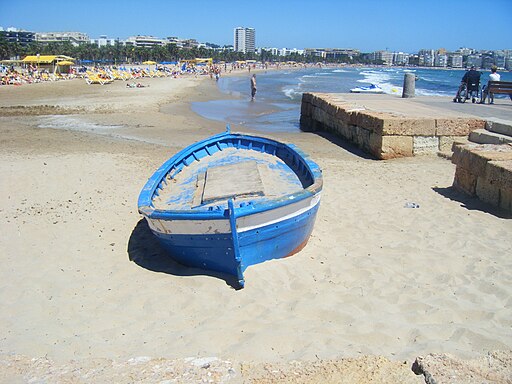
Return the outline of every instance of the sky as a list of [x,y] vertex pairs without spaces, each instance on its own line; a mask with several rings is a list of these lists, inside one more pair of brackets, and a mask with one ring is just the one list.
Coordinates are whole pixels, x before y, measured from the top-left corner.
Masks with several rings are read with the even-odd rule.
[[122,39],[137,35],[150,35],[161,38],[172,36],[195,39],[202,43],[208,42],[220,45],[233,45],[233,29],[239,26],[256,28],[256,47],[295,48],[351,48],[366,52],[387,49],[391,51],[414,53],[421,49],[432,49],[445,48],[450,51],[462,47],[491,50],[512,48],[512,0],[333,0],[179,0],[122,0],[86,0],[82,1],[32,0],[0,0],[0,26],[4,28],[13,27],[35,32],[54,32],[73,31],[86,33],[91,38],[97,38],[101,35]]

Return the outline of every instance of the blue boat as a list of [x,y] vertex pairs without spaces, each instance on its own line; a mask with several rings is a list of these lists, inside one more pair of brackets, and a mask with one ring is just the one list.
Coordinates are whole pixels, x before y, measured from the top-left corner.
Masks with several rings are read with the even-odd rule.
[[138,210],[146,219],[150,228],[173,259],[186,266],[219,272],[234,276],[240,288],[244,286],[244,270],[249,266],[269,260],[286,257],[297,253],[305,246],[312,231],[321,196],[322,184],[322,174],[319,166],[294,145],[282,143],[269,138],[236,133],[230,133],[229,126],[226,132],[196,143],[179,152],[163,164],[151,177],[141,191],[138,202]]

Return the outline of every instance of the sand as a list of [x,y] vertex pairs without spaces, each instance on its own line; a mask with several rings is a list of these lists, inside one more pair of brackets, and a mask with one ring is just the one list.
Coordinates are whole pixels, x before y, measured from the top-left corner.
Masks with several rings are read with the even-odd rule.
[[[349,359],[354,384],[364,368],[390,374],[363,382],[424,382],[409,369],[416,356],[447,352],[460,358],[476,358],[493,350],[512,350],[512,219],[451,189],[455,167],[447,160],[435,157],[421,157],[378,162],[332,137],[308,133],[272,134],[277,139],[294,143],[310,155],[323,169],[324,189],[317,221],[309,244],[294,257],[253,266],[245,271],[246,287],[236,292],[222,278],[175,264],[159,248],[137,210],[138,192],[157,167],[184,146],[224,130],[224,123],[205,120],[191,112],[190,102],[221,97],[211,79],[193,78],[144,79],[147,88],[127,88],[121,80],[109,85],[86,85],[83,79],[14,87],[0,87],[0,254],[2,266],[0,270],[0,381],[25,382],[35,378],[66,382],[72,374],[76,382],[132,382],[126,372],[147,372],[146,382],[156,382],[173,377],[180,382],[198,382],[218,364],[224,371],[205,379],[221,382],[322,382],[350,378],[343,362]],[[294,369],[286,371],[287,380],[262,376],[247,367],[267,367],[295,362],[311,367],[324,361],[324,372],[314,381],[288,381]],[[156,365],[170,367],[162,377],[150,376]],[[215,358],[207,368],[204,358]],[[302,379],[311,370],[300,369]],[[410,201],[420,208],[405,208]]]

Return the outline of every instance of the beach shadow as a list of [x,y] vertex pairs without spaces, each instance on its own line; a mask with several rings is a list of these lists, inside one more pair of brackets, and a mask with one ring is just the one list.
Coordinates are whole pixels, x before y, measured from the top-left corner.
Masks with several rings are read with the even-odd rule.
[[508,219],[512,218],[512,214],[504,210],[491,205],[482,201],[476,197],[469,196],[466,194],[459,191],[452,186],[442,188],[440,187],[433,187],[432,189],[439,194],[453,201],[461,203],[461,207],[465,208],[469,210],[476,210],[491,214],[497,217],[501,218]]
[[304,132],[312,133],[319,136],[340,147],[354,155],[364,159],[373,160],[378,160],[377,158],[366,152],[354,144],[347,140],[327,131],[315,130],[301,123],[299,128]]
[[163,249],[155,236],[151,231],[145,219],[141,219],[134,228],[128,242],[128,250],[129,260],[143,268],[152,271],[181,277],[202,275],[214,277],[225,281],[225,283],[235,289],[240,289],[237,278],[236,277],[218,272],[187,267],[177,262]]

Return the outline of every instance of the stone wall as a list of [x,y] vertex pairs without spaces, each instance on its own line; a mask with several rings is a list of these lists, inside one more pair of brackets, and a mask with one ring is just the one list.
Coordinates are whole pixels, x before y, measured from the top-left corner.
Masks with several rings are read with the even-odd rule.
[[306,130],[331,132],[355,144],[362,149],[380,159],[386,159],[427,154],[435,154],[440,151],[450,151],[453,143],[458,140],[465,140],[470,132],[485,126],[485,121],[477,119],[457,118],[443,118],[405,117],[390,113],[370,111],[355,106],[343,100],[341,96],[336,94],[316,93],[303,93],[301,109],[301,129]]
[[477,144],[471,143],[466,145],[458,144],[453,145],[453,153],[452,162],[456,165],[456,169],[453,186],[464,193],[477,197],[481,200],[490,204],[508,211],[512,211],[512,144],[506,144],[497,145],[493,144]]

